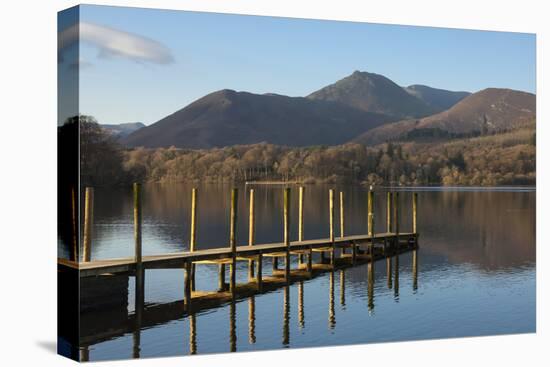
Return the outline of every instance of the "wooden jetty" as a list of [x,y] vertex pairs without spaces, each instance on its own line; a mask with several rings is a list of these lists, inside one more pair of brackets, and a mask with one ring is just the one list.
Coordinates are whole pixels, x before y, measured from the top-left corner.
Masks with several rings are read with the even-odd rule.
[[[184,301],[188,308],[198,309],[267,291],[311,278],[320,273],[363,263],[368,263],[417,248],[418,243],[417,222],[417,193],[412,194],[412,231],[400,232],[398,192],[388,192],[386,199],[386,232],[374,233],[374,193],[371,189],[368,193],[367,233],[360,235],[345,235],[344,194],[340,191],[340,236],[336,237],[334,216],[336,192],[329,189],[329,219],[328,238],[306,240],[303,235],[304,221],[303,215],[304,201],[304,187],[299,187],[298,241],[290,241],[290,210],[291,188],[284,188],[283,203],[283,241],[279,243],[255,244],[255,231],[254,189],[250,189],[248,245],[237,245],[236,234],[238,189],[232,189],[230,199],[230,224],[229,247],[197,250],[197,213],[198,191],[193,189],[191,195],[191,226],[189,251],[143,256],[142,251],[142,224],[141,185],[136,183],[133,187],[134,199],[134,256],[125,258],[102,260],[91,260],[93,209],[93,188],[86,188],[84,209],[83,261],[58,259],[58,271],[77,271],[80,278],[96,277],[104,275],[129,274],[136,276],[136,283],[142,283],[145,269],[164,269],[179,268],[184,270]],[[219,267],[218,291],[206,292],[195,289],[195,279],[196,265],[215,265]],[[237,261],[248,261],[248,283],[236,284]],[[263,264],[266,258],[271,258],[273,266],[270,276],[263,273]],[[291,269],[291,256],[298,256],[297,268]],[[320,262],[313,263],[313,253],[320,254]],[[229,266],[229,283],[225,278],[225,266]],[[278,259],[284,260],[284,268],[278,268]],[[327,253],[330,259],[324,258]]]

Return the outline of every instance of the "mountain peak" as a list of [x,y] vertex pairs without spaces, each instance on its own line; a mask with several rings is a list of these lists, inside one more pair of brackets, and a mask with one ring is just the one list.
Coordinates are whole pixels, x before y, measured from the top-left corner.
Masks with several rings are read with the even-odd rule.
[[307,98],[321,100],[337,102],[345,104],[365,111],[385,114],[391,116],[398,118],[412,118],[423,117],[431,114],[435,111],[423,101],[408,93],[401,87],[386,77],[378,74],[356,70],[350,75],[309,95]]

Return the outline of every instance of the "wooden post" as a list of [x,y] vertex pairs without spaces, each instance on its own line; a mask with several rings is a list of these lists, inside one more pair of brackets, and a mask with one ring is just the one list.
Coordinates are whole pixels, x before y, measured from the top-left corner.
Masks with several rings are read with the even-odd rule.
[[391,234],[392,230],[392,219],[391,221],[392,214],[391,209],[392,211],[392,192],[388,191],[387,193],[386,206],[386,232]]
[[[299,196],[298,217],[298,241],[301,242],[304,240],[303,233],[303,209],[304,191],[304,187],[300,185],[299,190]],[[303,264],[304,260],[304,256],[305,255],[301,254],[298,257],[298,261],[300,265]]]
[[412,231],[415,235],[417,232],[417,206],[418,194],[415,192],[414,191],[412,198]]
[[86,187],[85,192],[84,222],[83,245],[83,261],[88,263],[91,259],[91,248],[93,232],[93,200],[94,189],[90,187]]
[[141,185],[138,183],[134,183],[133,186],[134,208],[134,230],[135,252],[135,260],[137,267],[141,266],[142,262],[142,215],[141,192]]
[[231,194],[230,224],[230,244],[232,260],[230,267],[230,289],[233,298],[235,296],[236,286],[236,237],[237,215],[237,207],[238,189],[233,187]]
[[399,248],[399,192],[394,192],[393,197],[393,218],[395,234],[395,248],[398,252]]
[[374,222],[374,192],[371,190],[369,190],[368,195],[368,233],[371,237],[371,240],[369,248],[369,252],[371,257],[371,261],[374,261],[374,239],[375,235]]
[[218,291],[223,292],[221,291],[225,291],[226,287],[225,278],[225,264],[219,264],[218,269]]
[[330,256],[330,262],[333,267],[334,267],[335,263],[335,247],[334,224],[334,189],[330,189],[329,192],[329,220],[330,228],[329,233],[330,241],[332,248]]
[[196,223],[197,203],[197,189],[193,187],[192,191],[191,204],[191,217],[190,240],[190,246],[189,250],[193,253],[196,249],[196,229],[197,221]]
[[367,204],[368,216],[368,235],[371,236],[373,235],[374,231],[372,220],[373,214],[373,191],[369,189],[368,196]]
[[344,192],[340,191],[340,236],[342,239],[345,235],[345,230],[344,203]]
[[[255,242],[255,214],[254,193],[254,189],[250,189],[249,194],[249,239],[248,237],[249,246],[253,246]],[[248,265],[249,279],[254,279],[254,260],[249,260]]]
[[352,265],[355,265],[356,263],[357,251],[357,247],[355,241],[352,241]]
[[184,266],[184,300],[185,306],[188,313],[190,310],[191,305],[192,289],[192,284],[191,286],[192,281],[191,277],[192,263],[190,262],[186,262]]
[[[191,216],[190,239],[190,243],[189,248],[190,252],[194,252],[196,249],[196,237],[197,215],[197,189],[193,187],[191,198]],[[191,281],[191,290],[194,291],[195,289],[195,271],[196,269],[195,264],[191,264],[191,275],[190,273]]]
[[284,224],[284,242],[286,247],[285,264],[285,278],[288,284],[290,280],[290,232],[289,234],[290,227],[290,213],[289,215],[290,207],[290,188],[284,188],[284,211],[283,216],[284,216],[283,220]]
[[256,278],[257,284],[257,288],[259,292],[261,292],[263,287],[262,270],[262,266],[263,258],[261,252],[258,256],[257,261]]

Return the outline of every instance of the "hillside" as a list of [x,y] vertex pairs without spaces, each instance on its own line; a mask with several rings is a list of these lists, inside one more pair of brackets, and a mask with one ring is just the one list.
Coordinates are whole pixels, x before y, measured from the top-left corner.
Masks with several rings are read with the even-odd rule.
[[132,123],[110,124],[101,124],[101,127],[106,130],[111,134],[117,139],[123,138],[145,126],[142,122],[134,122]]
[[352,140],[361,144],[374,145],[389,141],[402,141],[426,138],[453,138],[469,135],[478,135],[504,131],[520,127],[534,120],[536,115],[536,99],[534,94],[506,89],[488,88],[468,96],[446,111],[420,119],[411,119],[395,122],[366,132]]
[[246,92],[238,92],[226,89],[212,93],[151,125],[143,128],[122,139],[122,143],[131,147],[152,147],[207,148],[264,142],[281,145],[299,146],[316,145],[335,145],[343,143],[368,130],[389,121],[389,117],[379,114],[366,112],[349,106],[334,102],[270,94],[259,95]]
[[420,99],[436,111],[440,112],[448,109],[472,93],[466,92],[458,92],[435,88],[423,85],[412,85],[405,88],[404,89],[410,94]]

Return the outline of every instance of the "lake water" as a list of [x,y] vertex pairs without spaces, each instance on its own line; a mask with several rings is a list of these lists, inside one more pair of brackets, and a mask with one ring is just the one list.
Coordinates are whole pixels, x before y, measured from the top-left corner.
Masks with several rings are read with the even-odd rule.
[[[536,327],[535,194],[534,189],[501,188],[497,190],[477,189],[466,190],[418,188],[418,215],[419,249],[415,254],[417,261],[417,277],[413,273],[413,252],[391,259],[391,270],[386,261],[376,262],[374,280],[369,291],[366,265],[326,274],[288,287],[185,317],[150,323],[145,327],[89,342],[84,354],[86,359],[97,360],[210,353],[288,348],[534,332]],[[146,255],[186,250],[189,242],[190,192],[189,184],[144,185],[143,194],[143,251]],[[133,210],[131,189],[95,189],[93,260],[133,256]],[[197,244],[199,249],[228,246],[229,185],[199,185]],[[282,238],[282,188],[278,186],[254,186],[257,222],[256,243],[280,242]],[[145,307],[182,301],[184,292],[183,271],[179,269],[145,271]],[[305,239],[326,238],[328,234],[328,185],[306,186],[304,214]],[[359,186],[336,187],[345,197],[346,235],[366,233],[367,190]],[[244,245],[247,240],[247,187],[239,186],[238,243]],[[214,290],[217,284],[217,267],[202,265],[197,267],[197,290]],[[400,231],[411,231],[411,191],[400,192],[401,215]],[[385,231],[385,193],[381,188],[375,194],[375,224],[377,232]],[[297,188],[292,186],[291,239],[296,240]],[[124,314],[134,314],[134,277],[130,277],[127,284],[128,296]],[[89,324],[115,321],[93,312],[86,316]],[[238,264],[237,281],[246,281],[246,263]],[[267,259],[263,270],[269,275],[270,265]],[[112,314],[111,318],[126,318]],[[336,205],[337,224],[339,210]]]

